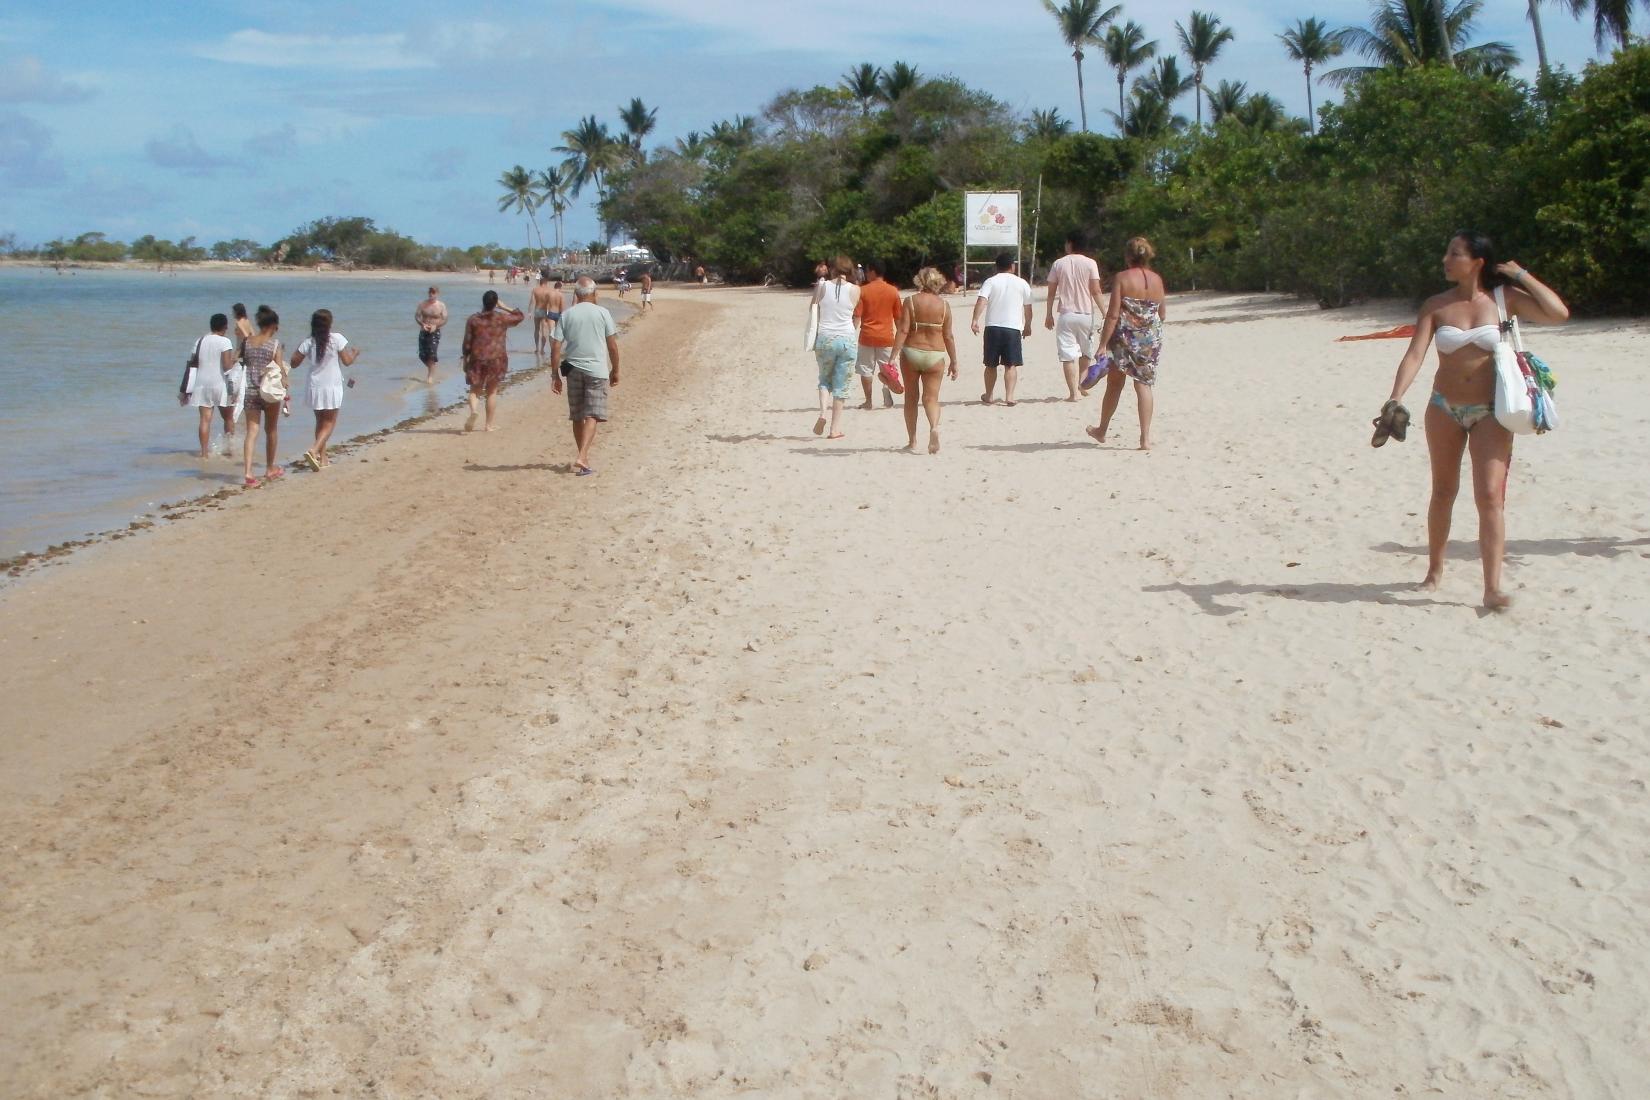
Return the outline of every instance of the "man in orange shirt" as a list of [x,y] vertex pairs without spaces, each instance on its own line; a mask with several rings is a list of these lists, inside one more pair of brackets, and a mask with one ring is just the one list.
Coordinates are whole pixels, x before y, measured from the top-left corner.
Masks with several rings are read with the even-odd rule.
[[[884,268],[880,260],[868,260],[863,264],[868,278],[860,290],[860,299],[853,316],[860,322],[856,371],[860,376],[865,398],[860,409],[872,409],[873,380],[878,377],[883,365],[891,361],[896,321],[900,315],[902,304],[899,292],[883,278]],[[884,408],[892,408],[894,404],[892,391],[883,385]]]

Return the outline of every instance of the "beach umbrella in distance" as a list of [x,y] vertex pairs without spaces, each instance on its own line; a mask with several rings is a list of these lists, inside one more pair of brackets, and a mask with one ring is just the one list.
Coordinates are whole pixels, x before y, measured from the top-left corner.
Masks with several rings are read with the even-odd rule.
[[1118,89],[1119,107],[1113,118],[1120,119],[1125,117],[1124,87],[1128,74],[1155,56],[1157,41],[1148,41],[1144,29],[1137,23],[1130,21],[1120,27],[1116,25],[1109,26],[1101,45],[1109,66],[1115,70]]
[[1122,11],[1120,6],[1102,7],[1101,0],[1066,0],[1058,4],[1053,0],[1043,0],[1045,8],[1055,19],[1062,38],[1071,50],[1076,66],[1081,126],[1084,132],[1088,131],[1082,67],[1085,46],[1099,44],[1101,31]]
[[1235,36],[1233,31],[1221,25],[1220,17],[1194,10],[1186,25],[1175,24],[1182,51],[1193,67],[1193,87],[1196,93],[1196,121],[1200,127],[1204,69],[1215,60],[1225,45],[1231,42]]
[[1341,40],[1329,30],[1323,20],[1313,17],[1302,20],[1297,18],[1295,25],[1279,36],[1290,58],[1302,65],[1305,74],[1308,103],[1308,120],[1311,131],[1315,134],[1315,112],[1312,93],[1312,74],[1314,68],[1342,54],[1345,48]]

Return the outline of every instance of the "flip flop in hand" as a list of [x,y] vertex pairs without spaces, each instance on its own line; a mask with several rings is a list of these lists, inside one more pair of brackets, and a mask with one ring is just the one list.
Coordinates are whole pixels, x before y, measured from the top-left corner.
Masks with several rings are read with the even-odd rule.
[[1396,439],[1401,442],[1405,441],[1411,417],[1407,409],[1395,399],[1386,401],[1380,415],[1371,422],[1375,428],[1370,445],[1377,448],[1383,446],[1389,437]]

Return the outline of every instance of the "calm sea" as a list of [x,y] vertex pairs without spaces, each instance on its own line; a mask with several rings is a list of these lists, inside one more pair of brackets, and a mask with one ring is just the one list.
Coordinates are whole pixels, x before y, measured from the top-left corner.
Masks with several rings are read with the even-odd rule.
[[[0,271],[0,558],[126,524],[161,505],[241,484],[238,437],[235,460],[195,458],[196,410],[178,407],[175,395],[185,361],[212,313],[229,313],[231,304],[270,305],[282,316],[281,340],[289,350],[307,335],[309,314],[319,307],[333,310],[334,328],[362,350],[334,438],[339,442],[451,404],[464,396],[458,354],[464,317],[478,308],[486,277],[438,275],[452,319],[443,335],[438,385],[424,386],[411,313],[428,285],[426,277],[202,271],[67,271],[9,268]],[[301,455],[312,438],[313,418],[302,405],[302,370],[294,373],[294,409],[280,431],[280,453],[288,460]],[[513,370],[533,365],[531,320],[513,330],[510,345]],[[504,303],[526,309],[528,288],[500,280],[494,286]],[[627,309],[608,293],[601,302],[622,318]]]

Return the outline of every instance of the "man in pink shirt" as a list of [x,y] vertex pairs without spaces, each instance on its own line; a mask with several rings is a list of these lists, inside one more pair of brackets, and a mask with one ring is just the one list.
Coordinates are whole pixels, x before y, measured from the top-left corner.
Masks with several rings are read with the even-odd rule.
[[1056,331],[1057,348],[1069,394],[1067,401],[1079,400],[1080,383],[1097,351],[1094,347],[1094,315],[1097,302],[1102,298],[1102,286],[1097,262],[1084,253],[1084,239],[1080,230],[1075,230],[1066,237],[1064,255],[1051,266],[1047,282],[1047,307],[1044,328]]

